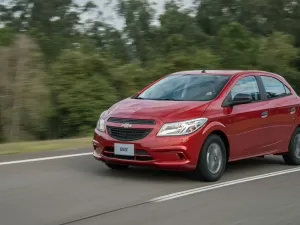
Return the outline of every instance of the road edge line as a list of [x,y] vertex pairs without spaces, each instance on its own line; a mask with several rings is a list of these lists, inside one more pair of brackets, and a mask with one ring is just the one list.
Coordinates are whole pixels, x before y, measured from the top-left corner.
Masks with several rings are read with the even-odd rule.
[[259,175],[243,178],[225,182],[220,183],[206,186],[198,188],[191,189],[170,194],[151,199],[149,202],[157,203],[174,199],[190,195],[207,191],[221,188],[243,183],[264,179],[277,176],[291,173],[300,172],[300,167],[296,167],[296,168],[285,170],[278,171]]
[[88,152],[90,153],[83,153],[73,154],[63,155],[55,156],[45,157],[29,159],[19,160],[12,161],[0,162],[0,166],[7,165],[18,164],[30,162],[34,162],[50,160],[57,159],[69,158],[83,156],[92,155],[92,153]]

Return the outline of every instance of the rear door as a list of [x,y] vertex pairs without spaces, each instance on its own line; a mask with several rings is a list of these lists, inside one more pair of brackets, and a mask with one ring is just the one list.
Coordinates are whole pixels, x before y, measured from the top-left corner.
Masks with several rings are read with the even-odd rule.
[[268,133],[269,132],[270,114],[268,107],[265,103],[265,95],[262,95],[262,89],[257,80],[256,76],[248,75],[239,79],[230,91],[226,101],[231,101],[235,95],[242,93],[243,94],[249,94],[252,96],[253,102],[246,104],[232,106],[225,117],[227,121],[225,121],[231,145],[231,159],[235,160],[250,156],[258,155],[271,149],[269,147],[272,141]]
[[272,138],[273,150],[279,152],[283,150],[287,150],[288,143],[292,132],[296,117],[298,108],[296,104],[298,100],[297,101],[297,96],[291,94],[291,90],[282,82],[278,79],[270,75],[264,75],[260,77],[261,81],[265,90],[267,99],[266,103],[270,109],[270,113],[275,116],[273,116],[270,122],[270,134]]

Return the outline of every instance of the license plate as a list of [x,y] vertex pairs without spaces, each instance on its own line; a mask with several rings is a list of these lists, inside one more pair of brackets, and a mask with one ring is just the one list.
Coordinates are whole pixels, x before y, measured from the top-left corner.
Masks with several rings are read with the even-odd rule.
[[130,156],[134,156],[134,145],[132,144],[116,144],[118,143],[114,144],[114,154],[117,155]]

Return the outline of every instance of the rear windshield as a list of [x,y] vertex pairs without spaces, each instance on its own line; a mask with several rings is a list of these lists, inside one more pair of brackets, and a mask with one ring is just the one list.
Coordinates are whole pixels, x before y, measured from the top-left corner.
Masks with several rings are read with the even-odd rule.
[[214,99],[220,92],[232,76],[222,75],[211,75],[205,74],[201,75],[187,74],[181,74],[179,75],[171,75],[161,80],[147,89],[135,98],[141,99],[158,100],[183,101],[208,101]]

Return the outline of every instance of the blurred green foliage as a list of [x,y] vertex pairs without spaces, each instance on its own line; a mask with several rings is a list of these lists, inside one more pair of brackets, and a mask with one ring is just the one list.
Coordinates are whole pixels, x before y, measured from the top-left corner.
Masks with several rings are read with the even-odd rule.
[[[251,0],[247,1],[233,0],[229,1],[215,0],[195,0],[195,6],[189,9],[182,9],[182,1],[170,0],[165,3],[165,11],[158,17],[150,0],[117,0],[114,6],[116,14],[124,21],[123,29],[117,29],[101,18],[101,10],[91,1],[84,5],[79,5],[71,0],[62,1],[58,0],[45,1],[37,0],[11,0],[9,4],[0,4],[0,70],[0,141],[64,138],[84,135],[92,131],[101,112],[116,102],[132,95],[153,81],[173,72],[181,70],[202,69],[252,69],[265,70],[278,73],[291,82],[296,91],[300,91],[300,61],[299,57],[300,37],[300,0]],[[86,14],[96,16],[83,21]]]

